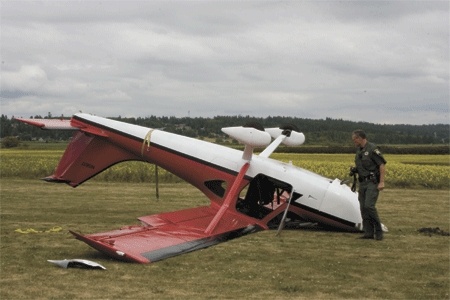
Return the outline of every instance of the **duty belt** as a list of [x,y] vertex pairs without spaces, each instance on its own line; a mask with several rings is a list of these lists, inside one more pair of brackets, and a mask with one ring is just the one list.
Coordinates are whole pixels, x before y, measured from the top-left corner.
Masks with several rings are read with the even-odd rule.
[[358,178],[359,182],[364,182],[371,181],[371,180],[376,178],[375,174],[371,174],[367,176],[359,176]]

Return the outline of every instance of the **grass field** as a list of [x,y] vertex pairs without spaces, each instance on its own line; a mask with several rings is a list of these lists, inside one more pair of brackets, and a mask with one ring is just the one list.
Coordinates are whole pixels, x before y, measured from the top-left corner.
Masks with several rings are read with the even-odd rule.
[[[146,265],[128,263],[112,260],[71,237],[67,230],[71,229],[84,233],[101,232],[137,223],[136,217],[161,212],[208,204],[199,192],[186,184],[160,184],[160,201],[154,198],[154,185],[147,183],[119,183],[90,181],[75,189],[63,185],[51,184],[36,180],[1,177],[0,299],[264,299],[449,299],[449,255],[450,237],[436,234],[424,234],[417,231],[421,228],[438,228],[449,232],[449,189],[386,189],[381,195],[378,205],[380,216],[389,229],[382,242],[359,240],[357,234],[319,230],[284,230],[278,238],[273,231],[260,232],[209,248]],[[93,260],[105,266],[108,270],[62,269],[46,261],[49,259],[60,259],[81,258]],[[30,228],[42,232],[26,234],[15,232]],[[59,232],[44,232],[55,227],[62,227]]]

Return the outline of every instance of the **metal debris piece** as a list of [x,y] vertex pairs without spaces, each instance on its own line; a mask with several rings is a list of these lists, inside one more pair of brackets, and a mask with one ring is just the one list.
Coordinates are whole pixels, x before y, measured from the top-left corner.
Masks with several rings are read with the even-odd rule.
[[87,260],[81,259],[66,259],[62,260],[48,260],[48,262],[53,263],[63,268],[76,268],[95,269],[101,269],[105,270],[106,268],[103,266],[95,262]]

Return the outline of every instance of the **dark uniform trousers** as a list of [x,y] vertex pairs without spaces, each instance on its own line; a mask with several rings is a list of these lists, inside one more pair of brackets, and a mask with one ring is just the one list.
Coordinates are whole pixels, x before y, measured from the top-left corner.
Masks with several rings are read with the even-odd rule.
[[380,221],[376,207],[376,202],[378,198],[379,192],[377,183],[373,181],[367,181],[365,182],[360,182],[359,187],[359,193],[358,198],[360,205],[361,215],[363,220],[364,235],[373,237],[374,233],[378,232],[382,232],[381,222]]

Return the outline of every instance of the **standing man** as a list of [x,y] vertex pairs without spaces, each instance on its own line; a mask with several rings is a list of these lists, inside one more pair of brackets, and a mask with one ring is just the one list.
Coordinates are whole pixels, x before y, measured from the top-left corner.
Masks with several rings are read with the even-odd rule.
[[365,132],[361,130],[355,130],[352,134],[352,140],[357,148],[355,158],[356,171],[358,175],[359,187],[358,194],[358,199],[360,203],[360,207],[363,224],[364,234],[361,238],[366,239],[370,239],[383,240],[383,233],[381,223],[375,206],[378,198],[379,192],[384,189],[385,167],[386,161],[378,148],[375,144],[368,142]]

